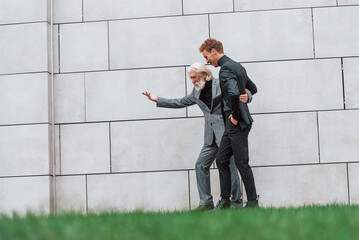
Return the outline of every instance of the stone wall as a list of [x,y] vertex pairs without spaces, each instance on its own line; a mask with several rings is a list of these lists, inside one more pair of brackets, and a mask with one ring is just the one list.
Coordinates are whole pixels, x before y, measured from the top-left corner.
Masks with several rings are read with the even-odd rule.
[[[254,173],[261,206],[292,206],[334,203],[359,204],[359,126],[359,6],[359,0],[277,1],[253,0],[103,0],[54,0],[54,33],[56,153],[56,210],[99,211],[107,209],[124,210],[142,209],[155,210],[194,209],[198,204],[194,165],[202,145],[204,121],[198,106],[181,109],[161,109],[141,95],[141,91],[151,91],[162,97],[179,98],[189,93],[193,87],[186,75],[186,67],[195,62],[204,60],[198,49],[205,39],[212,37],[222,41],[227,55],[245,66],[250,77],[257,85],[258,92],[250,106],[255,121],[250,136],[250,160]],[[5,0],[0,5],[0,180],[0,212],[33,210],[51,212],[51,141],[49,73],[49,17],[47,0]],[[211,171],[212,191],[216,201],[219,196],[218,172],[214,165]],[[218,69],[211,68],[218,77]]]

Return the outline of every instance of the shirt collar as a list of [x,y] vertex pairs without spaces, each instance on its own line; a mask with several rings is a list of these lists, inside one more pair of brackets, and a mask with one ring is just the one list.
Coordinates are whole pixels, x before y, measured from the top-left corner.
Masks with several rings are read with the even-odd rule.
[[218,64],[219,66],[223,66],[223,64],[229,60],[229,59],[230,58],[225,55],[223,56],[219,59]]

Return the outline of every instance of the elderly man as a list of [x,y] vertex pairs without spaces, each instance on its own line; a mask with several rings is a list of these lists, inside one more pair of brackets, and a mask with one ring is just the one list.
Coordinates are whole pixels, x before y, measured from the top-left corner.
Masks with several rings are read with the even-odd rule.
[[205,41],[200,47],[199,50],[208,63],[215,67],[221,66],[219,77],[222,94],[223,104],[222,104],[226,122],[225,131],[222,137],[216,160],[220,177],[221,199],[217,205],[217,209],[225,209],[230,207],[231,175],[232,171],[229,166],[231,157],[234,156],[234,160],[242,178],[245,187],[248,200],[246,207],[258,207],[258,199],[253,174],[249,164],[248,141],[248,137],[252,124],[253,120],[250,114],[247,104],[239,101],[238,96],[244,93],[248,82],[251,82],[243,66],[224,55],[223,46],[221,42],[211,38]]
[[[142,94],[146,95],[149,99],[157,103],[157,107],[174,108],[182,108],[196,104],[197,104],[204,113],[205,119],[204,144],[197,160],[195,168],[196,172],[197,186],[200,199],[198,210],[210,210],[214,208],[213,199],[210,187],[210,167],[215,159],[224,130],[224,122],[221,110],[221,92],[218,79],[213,78],[210,70],[203,63],[193,63],[188,70],[189,76],[194,86],[193,91],[188,95],[179,99],[169,99],[158,97],[152,93],[144,92]],[[232,207],[237,208],[242,207],[241,193],[240,188],[240,182],[237,170],[232,159],[230,166],[231,172],[231,179]],[[251,93],[256,93],[256,86],[250,82],[248,84],[248,94],[247,93],[240,96],[240,100],[244,102],[248,102],[248,95],[251,101]]]

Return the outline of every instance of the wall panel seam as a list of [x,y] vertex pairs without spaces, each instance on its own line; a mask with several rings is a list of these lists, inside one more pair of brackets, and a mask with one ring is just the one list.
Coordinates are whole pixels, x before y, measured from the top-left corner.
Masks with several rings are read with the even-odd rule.
[[107,42],[108,46],[107,47],[108,53],[107,51],[108,57],[108,70],[109,70],[111,69],[110,64],[110,32],[109,25],[109,21],[107,21],[107,39],[108,37]]
[[[124,123],[128,122],[147,121],[155,121],[168,120],[199,119],[204,117],[202,115],[198,116],[194,115],[196,116],[170,117],[149,118],[137,119],[130,119],[108,120],[88,121],[80,122],[56,122],[55,125],[69,125],[84,124],[107,123],[109,122],[114,123]],[[309,110],[296,111],[274,112],[254,112],[250,114],[253,116],[257,116],[277,114],[293,114],[323,112],[347,111],[358,111],[359,109],[359,108],[350,108],[345,109],[329,109],[315,110],[317,109]],[[26,123],[4,124],[0,124],[0,127],[7,127],[26,126],[37,125],[50,124],[47,122],[44,122],[40,123]]]
[[191,191],[190,176],[190,170],[187,171],[188,177],[188,190],[189,204],[189,210],[191,210]]
[[[311,8],[316,9],[331,8],[354,7],[359,6],[359,4],[351,4],[349,5],[329,5],[315,6],[297,7],[276,8],[270,9],[261,9],[245,10],[241,10],[235,11],[235,13],[239,13],[254,12],[264,12],[273,11],[292,10],[311,9]],[[222,13],[212,13],[215,14],[224,14]],[[228,12],[226,13],[230,13],[232,12]]]
[[31,175],[31,174],[29,175],[14,175],[4,176],[0,176],[0,179],[15,178],[24,178],[39,177],[52,177],[52,175],[50,174],[37,174]]
[[3,26],[8,26],[17,25],[15,26],[29,24],[44,23],[48,23],[49,25],[51,24],[47,21],[34,21],[32,22],[26,22],[12,23],[8,23],[0,24],[0,28]]
[[62,168],[61,157],[61,125],[59,125],[59,166],[60,164],[59,169],[60,172],[58,173],[61,175]]
[[347,188],[348,196],[348,205],[351,205],[350,196],[350,185],[349,176],[350,178],[349,173],[349,163],[346,163],[347,178],[347,186],[348,190]]
[[[130,68],[118,68],[107,70],[97,70],[77,71],[73,71],[61,72],[61,74],[65,74],[82,73],[86,72],[87,73],[114,72],[115,71],[129,71],[142,70],[157,69],[178,68],[183,67],[187,67],[191,65],[190,63],[186,64],[177,65],[155,66],[134,67]],[[242,61],[237,61],[243,64],[255,64],[266,63],[281,62],[302,61],[311,61],[337,59],[344,58],[342,59],[351,58],[358,58],[359,56],[359,55],[354,55],[350,56],[347,56],[343,57],[339,56],[331,57],[322,57],[312,58],[314,57],[304,58],[278,59],[264,60]],[[24,74],[39,73],[43,73],[41,72],[26,72],[24,73],[20,73],[0,74],[1,75],[5,75]]]
[[312,41],[313,47],[313,54],[314,58],[316,58],[315,45],[315,38],[314,23],[314,17],[313,8],[311,8],[311,15],[312,31],[312,35],[313,43]]
[[112,148],[111,133],[111,124],[109,121],[109,148],[110,164],[110,173],[112,173]]
[[34,72],[23,72],[7,73],[0,73],[0,76],[5,76],[18,75],[33,74],[45,74],[43,73],[52,74],[48,71],[38,71]]
[[84,1],[82,0],[82,22],[84,22]]
[[86,214],[88,214],[88,177],[89,176],[85,175],[86,187]]
[[[71,122],[55,123],[58,125],[67,125],[86,124],[105,123],[109,122],[114,123],[138,122],[145,121],[153,121],[170,120],[174,120],[195,119],[200,119],[205,117],[202,115],[200,116],[191,116],[185,117],[187,116],[179,117],[174,117],[152,118],[135,119],[103,120],[96,121],[78,122]],[[348,110],[353,111],[358,111],[359,109],[359,108],[352,108],[350,109],[337,109],[309,110],[298,111],[276,112],[271,112],[255,113],[251,113],[252,116],[273,115],[274,114],[295,114],[306,113],[327,112],[335,112]],[[25,124],[14,124],[14,126],[23,125]],[[6,126],[13,126],[11,125],[3,125]],[[31,124],[26,124],[29,125]]]
[[342,84],[343,92],[342,90],[343,96],[343,105],[344,109],[346,109],[345,96],[345,82],[344,71],[344,67],[343,58],[341,58],[341,70],[342,80]]
[[[96,173],[81,173],[65,174],[60,175],[62,176],[81,176],[85,175],[87,176],[108,175],[119,175],[136,174],[157,173],[181,172],[194,171],[196,170],[193,168],[185,168],[183,169],[176,169],[154,170],[140,170],[132,171],[120,172],[116,172],[108,173],[110,172]],[[347,162],[333,162],[311,163],[303,163],[289,164],[267,165],[260,165],[262,166],[255,165],[251,165],[252,168],[270,168],[291,167],[298,167],[313,166],[334,165],[340,165],[352,163],[359,163],[359,161],[351,161]],[[20,176],[4,177],[0,177],[1,178],[28,177],[32,177],[32,175],[28,176]],[[39,175],[42,176],[50,176],[48,175]]]
[[183,14],[184,16],[184,0],[181,0],[182,16]]
[[42,125],[48,124],[46,125],[52,125],[48,122],[41,122],[39,123],[18,123],[10,124],[12,123],[8,124],[0,124],[0,127],[9,127],[24,126]]
[[60,25],[58,25],[58,37],[57,35],[58,39],[58,66],[59,64],[58,68],[59,74],[60,72],[61,65],[60,62]]
[[86,77],[86,73],[84,73],[84,105],[85,117],[85,121],[84,121],[86,124],[87,120],[87,95],[86,88],[87,84]]
[[320,113],[316,112],[316,116],[317,130],[317,137],[318,151],[318,155],[319,163],[321,163],[321,156],[320,141],[320,136],[319,121],[319,114]]
[[[312,9],[331,8],[356,7],[359,6],[358,4],[353,4],[351,5],[343,5],[335,6],[337,5],[325,6],[314,6],[291,8],[266,9],[252,10],[227,11],[217,12],[198,13],[190,14],[183,14],[165,15],[142,17],[120,18],[103,19],[84,21],[86,20],[79,22],[80,21],[66,22],[56,22],[56,24],[68,24],[89,23],[99,22],[110,21],[116,21],[137,20],[151,19],[164,18],[179,17],[198,16],[212,14],[236,14],[241,13],[262,12],[275,11],[296,10],[309,9],[314,8]],[[3,24],[6,25],[15,25],[16,23],[12,24]],[[28,24],[26,23],[18,23],[21,24]],[[43,22],[48,22],[46,21],[40,21]]]

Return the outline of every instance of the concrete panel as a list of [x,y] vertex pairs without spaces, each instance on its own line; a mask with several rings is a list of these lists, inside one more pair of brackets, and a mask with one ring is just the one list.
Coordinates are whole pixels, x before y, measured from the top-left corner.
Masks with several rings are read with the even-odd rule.
[[47,21],[47,0],[0,0],[0,24],[20,23],[31,22],[43,21]]
[[210,15],[210,29],[211,37],[221,41],[224,47],[224,52],[230,57],[237,61],[256,61],[286,59],[292,59],[313,58],[313,51],[312,20],[310,9],[300,9],[298,10],[268,11],[235,13],[231,14],[220,14]]
[[141,119],[172,117],[186,117],[186,112],[185,108],[181,109],[175,109],[157,108],[155,103],[147,99],[147,97],[141,94],[144,91],[149,91],[154,93],[159,96],[170,98],[177,98],[185,96],[185,76],[183,68],[163,68],[159,69],[135,70],[121,71],[117,71],[94,73],[85,73],[86,83],[86,121]]
[[[200,199],[199,200],[199,195],[197,185],[196,175],[194,170],[190,172],[190,200],[191,208],[192,210],[198,207]],[[213,201],[215,205],[220,199],[220,185],[218,169],[212,169],[210,170],[211,182],[211,193],[213,197]]]
[[216,0],[183,0],[183,10],[184,14],[196,14],[205,13],[224,12],[233,12],[233,0],[222,0],[220,3]]
[[325,59],[321,60],[314,60],[292,61],[260,63],[243,64],[247,71],[248,75],[257,86],[258,92],[254,97],[253,101],[249,106],[253,113],[275,112],[298,111],[340,109],[344,109],[343,98],[341,64],[340,59]]
[[163,172],[141,173],[122,174],[100,175],[94,175],[88,176],[88,205],[89,211],[94,212],[107,211],[111,210],[130,211],[138,209],[147,211],[170,210],[177,210],[188,209],[189,205],[188,171],[176,171],[174,172]]
[[17,73],[34,72],[47,71],[48,61],[48,48],[47,44],[48,32],[48,23],[33,23],[31,24],[22,24],[16,25],[0,26],[0,48],[0,74]]
[[56,177],[56,208],[57,212],[75,211],[77,212],[86,213],[86,176],[67,176],[63,177]]
[[55,90],[55,119],[56,123],[85,122],[85,84],[84,73],[77,73],[75,74],[61,74],[55,75],[55,84],[54,82]]
[[53,0],[53,22],[55,23],[76,22],[81,22],[82,20],[82,13],[83,9],[82,8],[82,0]]
[[345,58],[343,61],[344,74],[344,78],[345,100],[345,105],[347,109],[350,108],[359,108],[359,94],[358,96],[359,88],[359,58]]
[[159,16],[182,15],[182,0],[154,0],[150,1],[144,0],[139,0],[135,1],[129,0],[104,0],[100,2],[96,0],[83,0],[84,8],[84,21],[105,20],[116,19],[131,18],[150,17]]
[[203,144],[203,139],[204,119],[199,119],[158,120],[148,121],[144,121],[111,123],[111,136],[112,170],[114,172],[147,171],[158,170],[194,169],[197,158]]
[[359,110],[346,110],[343,111],[319,112],[319,128],[320,150],[321,162],[342,162],[359,161],[359,150],[358,146],[359,142],[359,127],[357,123],[359,122]]
[[0,124],[34,123],[42,123],[49,122],[48,80],[49,75],[46,73],[42,73],[38,74],[4,75],[0,76]]
[[317,204],[323,205],[336,203],[341,204],[348,204],[348,194],[347,177],[346,164],[329,164],[327,165],[288,166],[286,167],[271,167],[253,168],[254,175],[257,191],[260,196],[259,201],[260,206],[265,207],[280,207],[297,206]]
[[276,9],[297,8],[313,7],[332,6],[336,6],[336,0],[318,0],[314,1],[310,0],[290,0],[292,1],[282,0],[271,1],[263,0],[234,0],[235,10],[236,11],[260,10]]
[[61,136],[61,175],[72,174],[101,173],[110,173],[110,154],[109,131],[109,123],[95,123],[93,124],[86,124],[64,125],[60,126]]
[[323,8],[313,9],[314,32],[315,50],[315,57],[355,56],[359,56],[359,30],[358,26],[359,18],[359,6],[355,6],[353,7]]
[[42,175],[49,174],[50,157],[49,154],[49,128],[48,124],[43,124],[39,125],[8,126],[0,126],[0,176],[9,176],[32,175]]
[[0,178],[0,213],[10,215],[15,212],[23,216],[28,212],[39,214],[50,214],[50,180],[49,176],[41,176],[39,177],[28,177],[6,178]]
[[341,5],[352,5],[359,4],[359,0],[338,0],[338,4]]
[[359,163],[350,163],[348,166],[349,184],[349,188],[350,204],[359,204]]
[[194,62],[203,61],[203,57],[199,54],[198,49],[204,39],[208,38],[208,16],[202,15],[197,16],[173,17],[148,19],[126,20],[116,21],[110,22],[110,69],[136,68],[145,67],[168,66],[189,65]]
[[60,67],[61,72],[88,71],[101,70],[108,70],[108,39],[107,22],[93,22],[91,23],[65,24],[60,26]]
[[258,115],[254,116],[254,122],[253,127],[249,136],[250,165],[254,166],[283,165],[314,163],[319,163],[318,137],[317,130],[317,113],[291,113],[289,114],[272,114]]

